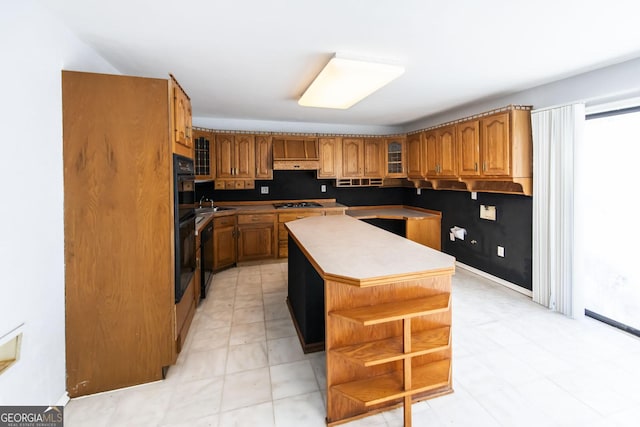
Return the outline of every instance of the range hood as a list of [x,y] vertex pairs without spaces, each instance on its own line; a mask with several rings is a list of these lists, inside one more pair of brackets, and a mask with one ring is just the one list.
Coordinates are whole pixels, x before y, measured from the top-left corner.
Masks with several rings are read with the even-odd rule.
[[309,137],[281,137],[273,137],[273,170],[315,170],[319,169],[319,159],[317,138]]

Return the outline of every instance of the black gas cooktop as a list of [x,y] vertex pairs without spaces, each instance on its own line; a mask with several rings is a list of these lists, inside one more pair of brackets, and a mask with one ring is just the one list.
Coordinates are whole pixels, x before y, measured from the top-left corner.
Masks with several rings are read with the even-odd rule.
[[314,202],[308,202],[302,201],[304,202],[298,202],[278,203],[274,203],[273,205],[276,209],[297,208],[313,208],[322,207],[322,205],[318,203]]

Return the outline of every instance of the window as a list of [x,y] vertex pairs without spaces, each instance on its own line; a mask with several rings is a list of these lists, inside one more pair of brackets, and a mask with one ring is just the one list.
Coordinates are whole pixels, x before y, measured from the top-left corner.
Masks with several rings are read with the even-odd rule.
[[582,288],[586,314],[636,334],[640,334],[640,225],[636,208],[638,204],[637,177],[640,172],[640,159],[636,154],[640,145],[640,107],[587,116],[583,141],[575,149],[575,222],[574,226],[575,258],[574,283]]

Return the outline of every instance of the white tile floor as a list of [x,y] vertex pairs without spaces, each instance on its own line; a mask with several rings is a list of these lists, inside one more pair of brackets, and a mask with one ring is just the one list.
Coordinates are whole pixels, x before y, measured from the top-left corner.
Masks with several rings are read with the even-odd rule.
[[[454,393],[413,405],[414,426],[640,426],[640,340],[587,318],[578,321],[550,312],[524,296],[459,268],[453,280],[453,361]],[[281,262],[242,266],[215,275],[209,296],[198,308],[184,350],[164,381],[71,400],[65,410],[65,426],[279,426],[309,427],[325,425],[325,378],[324,353],[303,354],[285,304],[287,264]],[[394,410],[346,424],[350,426],[402,426],[402,410]]]

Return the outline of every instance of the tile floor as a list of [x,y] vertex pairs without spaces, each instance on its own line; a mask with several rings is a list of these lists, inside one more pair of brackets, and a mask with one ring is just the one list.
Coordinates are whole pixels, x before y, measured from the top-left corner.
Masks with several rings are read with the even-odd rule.
[[[534,303],[527,297],[459,268],[453,280],[453,361],[454,393],[413,405],[414,426],[640,426],[640,340],[588,318],[577,321],[549,311]],[[303,354],[285,304],[287,263],[276,262],[243,266],[217,274],[211,286],[210,295],[198,308],[184,350],[164,381],[71,400],[65,410],[65,426],[248,426],[309,427],[325,425],[325,373],[323,353]],[[402,410],[394,410],[352,422],[345,426],[402,426]]]

